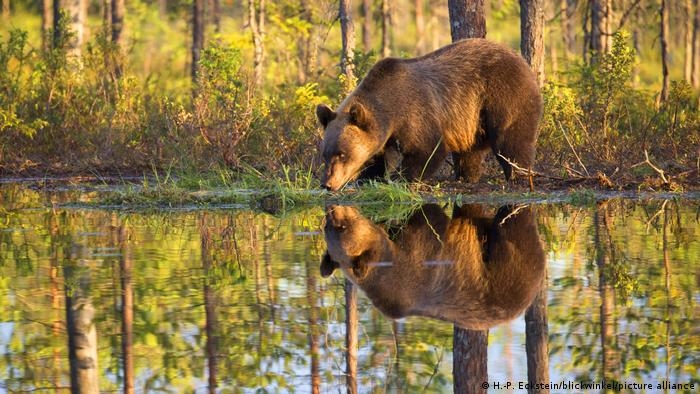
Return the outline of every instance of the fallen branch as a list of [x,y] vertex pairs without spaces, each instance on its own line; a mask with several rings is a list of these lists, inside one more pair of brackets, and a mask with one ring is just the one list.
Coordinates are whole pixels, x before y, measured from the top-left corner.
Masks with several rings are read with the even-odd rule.
[[522,175],[525,175],[529,177],[536,176],[545,178],[550,179],[563,181],[564,179],[560,177],[556,177],[548,175],[535,171],[531,169],[526,169],[521,167],[516,163],[515,163],[500,153],[496,155],[501,158],[507,162],[516,172]]
[[664,184],[668,185],[670,182],[668,178],[666,176],[664,171],[656,166],[650,161],[647,150],[644,150],[645,160],[645,161],[636,164],[630,167],[633,168],[643,164],[646,164],[659,174],[660,177]]

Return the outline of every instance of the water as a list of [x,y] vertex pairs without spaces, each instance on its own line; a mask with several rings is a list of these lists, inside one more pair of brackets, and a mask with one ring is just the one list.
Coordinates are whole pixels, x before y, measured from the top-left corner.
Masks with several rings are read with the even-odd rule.
[[[90,190],[45,192],[4,184],[0,192],[0,391],[68,391],[73,384],[86,390],[121,391],[132,385],[136,392],[314,392],[345,392],[355,386],[359,392],[477,392],[485,379],[493,392],[509,392],[528,381],[528,357],[540,367],[530,369],[538,383],[572,384],[554,388],[551,392],[581,392],[580,382],[613,382],[654,385],[634,392],[695,391],[700,385],[700,276],[699,205],[697,201],[612,199],[588,208],[549,203],[507,207],[445,204],[441,206],[345,207],[328,210],[319,206],[277,216],[237,209],[132,211],[63,206],[60,201],[90,200]],[[547,315],[526,325],[523,310],[534,302],[529,311]],[[356,333],[357,346],[346,346],[346,332]],[[70,362],[72,347],[79,364]],[[679,391],[668,384],[687,384]]]

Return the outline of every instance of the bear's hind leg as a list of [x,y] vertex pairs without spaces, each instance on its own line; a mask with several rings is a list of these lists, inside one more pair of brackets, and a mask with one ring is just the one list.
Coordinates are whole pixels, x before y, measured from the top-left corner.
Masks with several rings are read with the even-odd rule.
[[487,152],[487,149],[480,148],[482,149],[474,149],[464,152],[457,152],[453,153],[453,157],[455,170],[456,180],[464,179],[471,183],[475,183],[478,182],[481,176],[483,169],[482,163]]

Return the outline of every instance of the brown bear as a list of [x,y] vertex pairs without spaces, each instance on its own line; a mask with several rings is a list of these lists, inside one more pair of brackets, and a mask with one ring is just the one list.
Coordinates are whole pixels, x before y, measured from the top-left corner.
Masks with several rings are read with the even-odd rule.
[[463,328],[481,330],[514,318],[529,306],[543,284],[545,268],[545,254],[537,232],[534,214],[529,207],[501,207],[495,215],[488,213],[481,205],[465,205],[454,208],[452,220],[448,218],[441,207],[434,204],[426,204],[412,214],[406,223],[397,229],[383,227],[362,216],[356,208],[347,206],[332,206],[328,208],[324,230],[327,248],[321,263],[321,275],[328,276],[337,268],[341,268],[347,277],[359,286],[377,308],[391,319],[409,316],[426,316],[453,322]]
[[430,175],[443,163],[448,153],[452,152],[456,177],[474,182],[480,178],[482,160],[490,147],[502,167],[506,180],[510,180],[512,172],[511,162],[528,169],[533,163],[539,122],[543,104],[536,78],[523,58],[507,47],[482,39],[467,39],[452,44],[420,57],[409,59],[385,58],[375,65],[352,93],[334,111],[324,104],[316,107],[316,115],[324,130],[322,149],[325,171],[322,177],[322,186],[334,192],[356,178],[379,176],[395,163],[385,164],[401,153],[400,169],[407,180],[417,180]]

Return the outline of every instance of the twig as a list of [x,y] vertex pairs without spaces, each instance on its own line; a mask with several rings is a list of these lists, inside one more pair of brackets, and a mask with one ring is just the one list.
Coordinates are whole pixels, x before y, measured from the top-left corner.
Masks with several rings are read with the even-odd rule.
[[537,175],[540,176],[544,176],[544,174],[538,173],[530,169],[525,169],[521,167],[520,166],[504,156],[499,152],[497,155],[508,163],[513,169],[522,174],[529,176]]
[[572,151],[579,164],[583,169],[587,176],[591,176],[590,175],[586,167],[582,162],[571,142],[563,127],[559,121],[557,121],[558,124],[561,131],[565,138],[565,139]]
[[515,207],[515,209],[505,217],[503,218],[499,224],[499,226],[501,226],[510,218],[516,215],[523,209],[529,206],[528,204],[523,204]]

